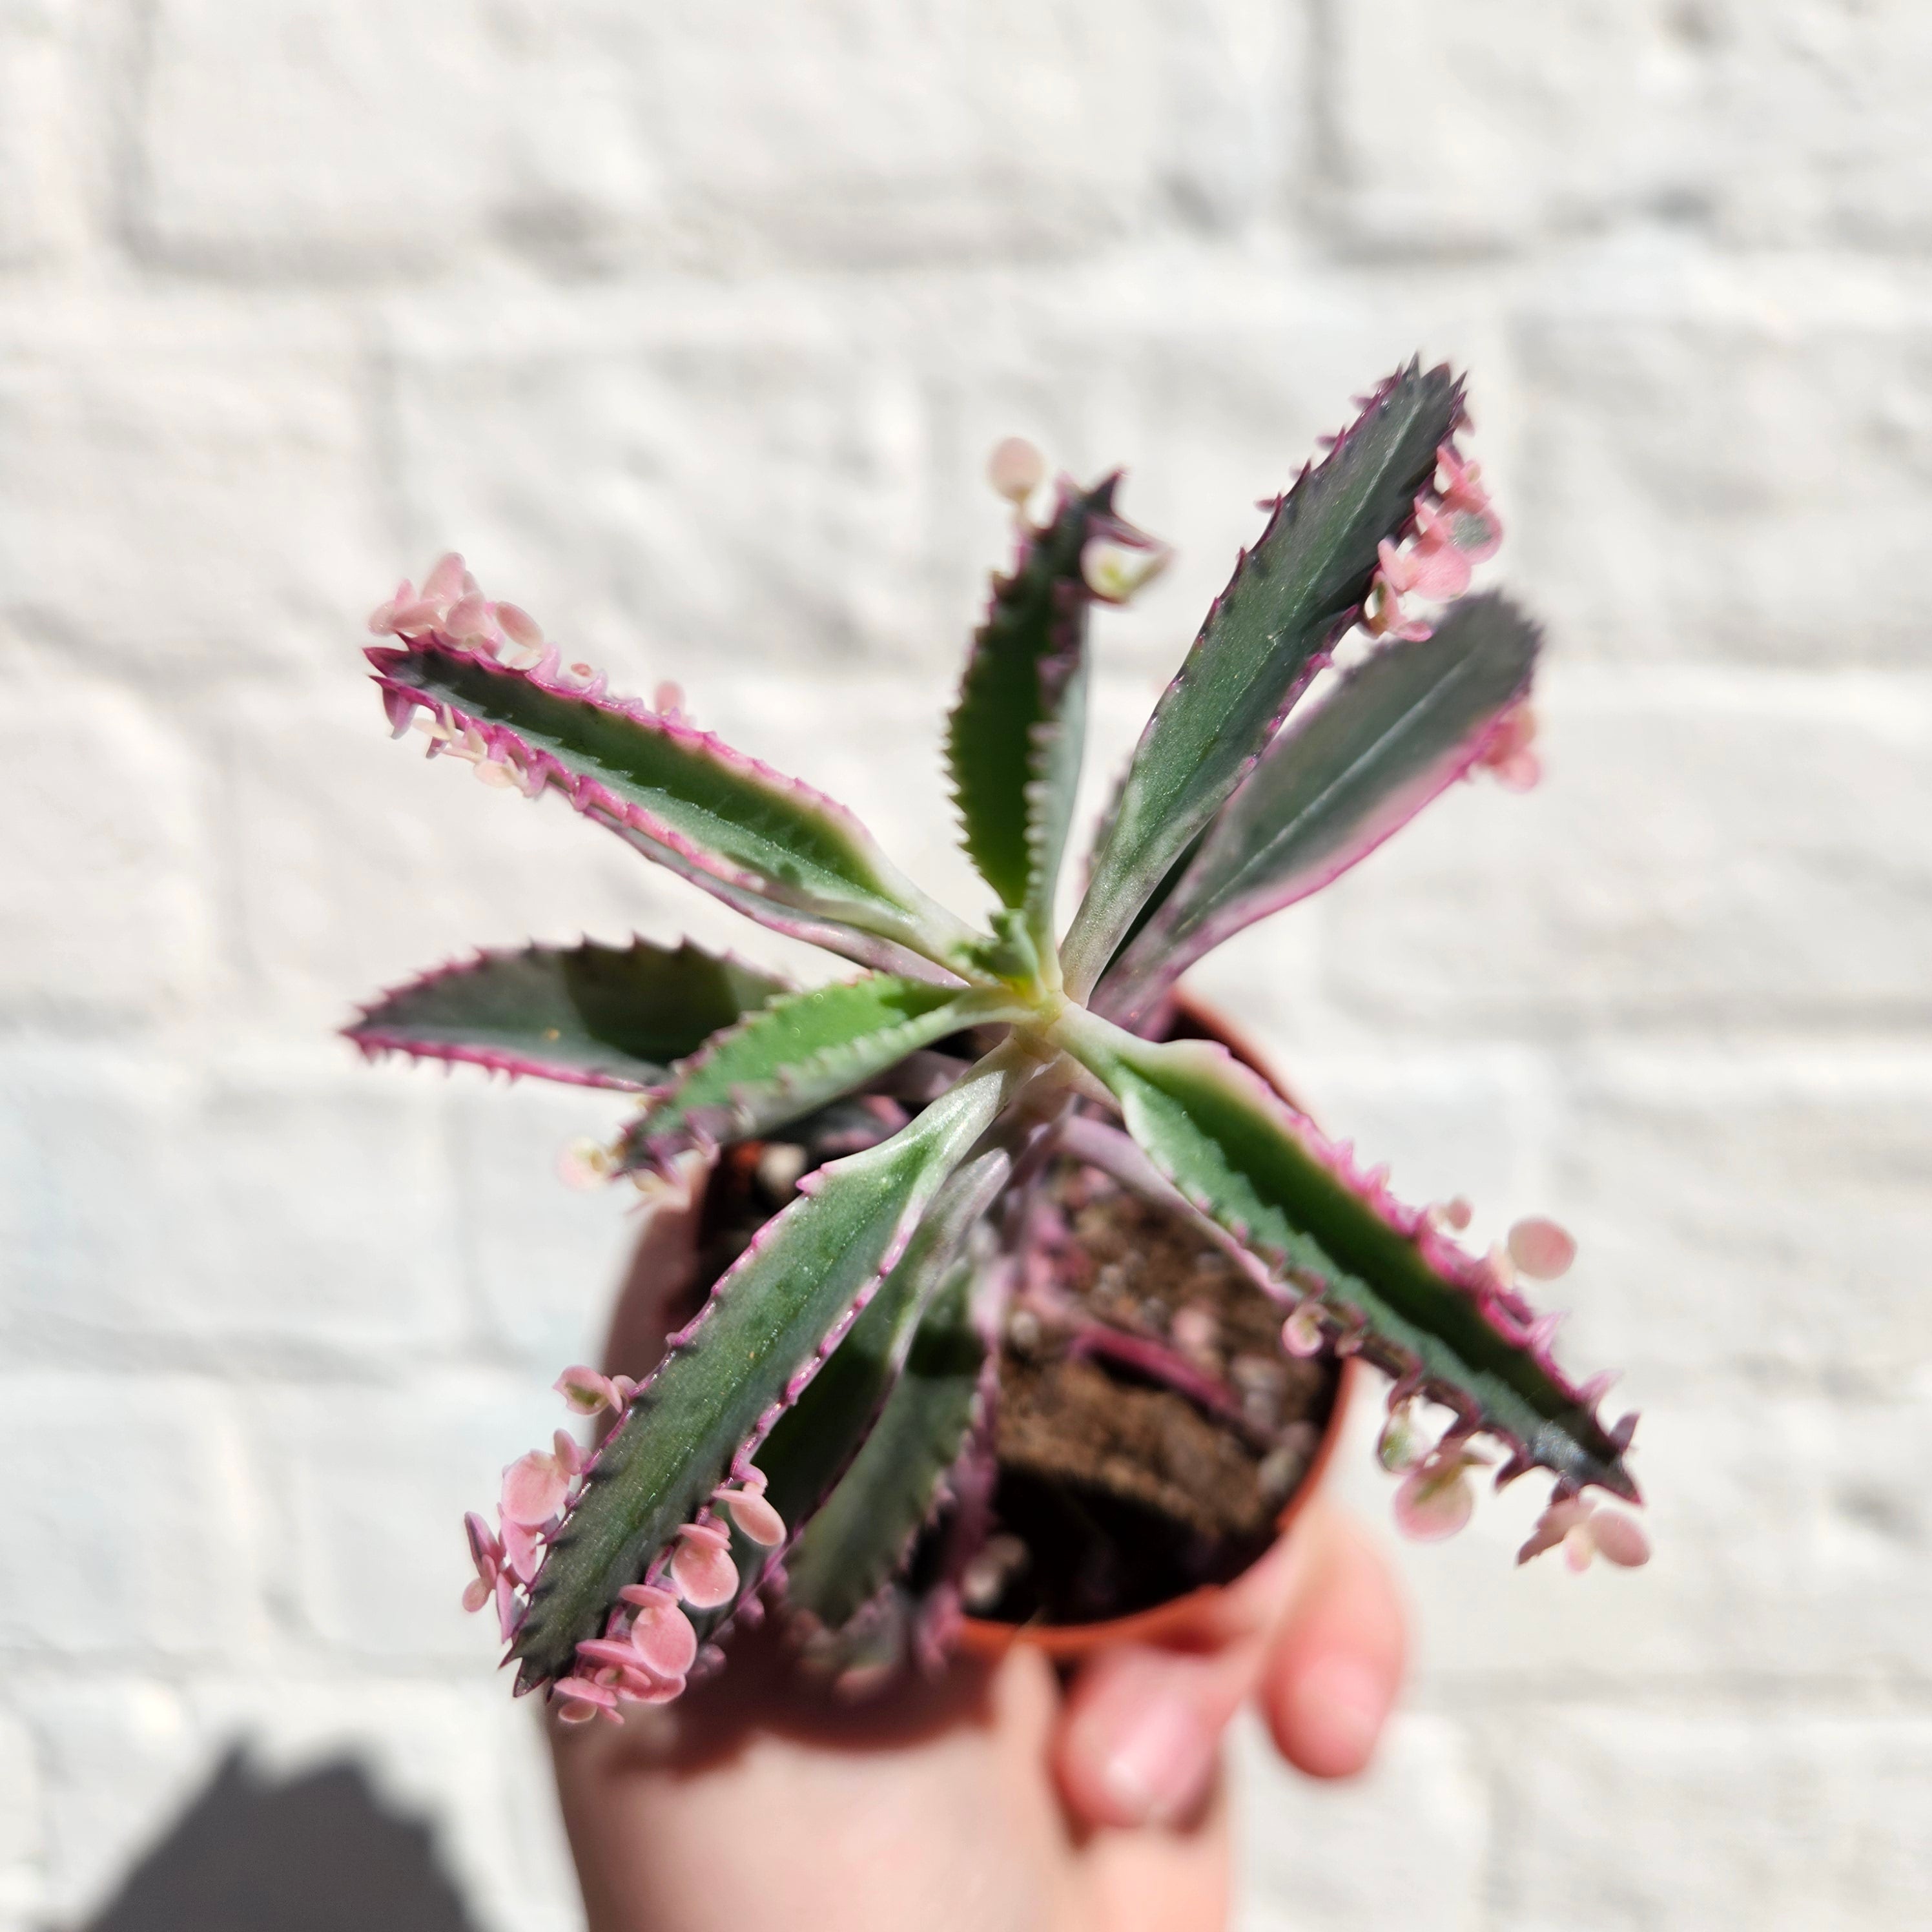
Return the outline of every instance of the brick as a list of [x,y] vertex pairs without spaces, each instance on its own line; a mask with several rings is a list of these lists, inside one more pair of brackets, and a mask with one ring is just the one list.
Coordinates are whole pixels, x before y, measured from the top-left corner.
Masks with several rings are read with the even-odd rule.
[[1858,1055],[1844,1049],[1777,1058],[1674,1052],[1594,1056],[1582,1071],[1558,1130],[1554,1205],[1582,1243],[1579,1270],[1549,1298],[1577,1307],[1570,1340],[1577,1359],[1626,1364],[1653,1387],[1694,1393],[1720,1374],[1744,1375],[1773,1387],[1806,1383],[1897,1397],[1932,1359],[1932,1315],[1918,1280],[1918,1259],[1932,1244],[1932,1062],[1897,1048]]
[[1922,1718],[1590,1708],[1534,1712],[1512,1730],[1508,1750],[1510,1794],[1500,1888],[1506,1901],[1494,1922],[1507,1932],[1631,1932],[1659,1925],[1750,1925],[1768,1932],[1812,1932],[1826,1925],[1899,1932],[1921,1924],[1932,1873],[1932,1818],[1924,1798],[1932,1773],[1932,1724]]
[[[72,1923],[115,1896],[133,1864],[170,1838],[207,1793],[232,1753],[241,1762],[226,1774],[269,1792],[329,1767],[351,1766],[372,1805],[401,1823],[428,1826],[432,1857],[461,1897],[466,1919],[485,1932],[528,1926],[535,1932],[568,1932],[582,1920],[556,1821],[539,1733],[527,1706],[514,1704],[487,1676],[460,1686],[381,1675],[331,1678],[299,1666],[244,1676],[196,1676],[180,1688],[112,1676],[77,1684],[32,1676],[22,1683],[21,1701],[41,1735],[48,1767],[49,1900]],[[229,1814],[230,1829],[248,1823]]]
[[1714,197],[1722,232],[1753,244],[1816,243],[1922,250],[1932,238],[1932,164],[1918,136],[1925,92],[1932,83],[1932,22],[1912,0],[1879,0],[1859,6],[1819,4],[1816,0],[1726,0],[1710,9],[1712,38],[1722,52],[1714,76],[1712,113],[1722,134],[1723,175]]
[[16,1691],[20,1708],[38,1733],[45,1772],[45,1904],[56,1923],[80,1923],[110,1896],[127,1867],[148,1851],[197,1786],[202,1755],[184,1700],[175,1686],[137,1677],[92,1673],[79,1682],[65,1672],[57,1676],[23,1674]]
[[268,1057],[186,1072],[158,1060],[22,1051],[8,1062],[1,1103],[22,1151],[0,1174],[0,1200],[11,1235],[0,1270],[16,1322],[34,1331],[120,1350],[141,1339],[202,1347],[238,1343],[358,1361],[450,1346],[464,1331],[464,1315],[450,1171],[436,1093],[423,1083],[412,1090],[314,1056]]
[[34,836],[10,841],[0,856],[0,927],[9,937],[0,954],[0,1010],[35,1018],[104,1024],[177,1016],[206,990],[212,961],[200,781],[183,746],[150,708],[128,692],[79,676],[10,680],[13,776],[21,796],[37,802]]
[[1097,16],[1078,7],[953,4],[912,12],[864,0],[783,15],[731,0],[656,37],[649,53],[650,107],[662,160],[669,245],[698,262],[754,256],[868,264],[910,259],[1054,258],[1083,253],[1159,226],[1231,226],[1271,197],[1282,163],[1282,103],[1294,99],[1300,47],[1280,8],[1232,0],[1177,14],[1142,0]]
[[266,0],[240,17],[209,0],[166,0],[158,10],[140,136],[146,182],[139,218],[145,245],[164,260],[211,269],[334,274],[378,266],[420,274],[500,236],[579,268],[590,266],[654,208],[659,192],[638,72],[639,32],[625,10],[595,4],[491,8],[474,0],[415,0],[376,16],[350,14],[314,0]]
[[1460,1726],[1442,1716],[1410,1712],[1399,1718],[1384,1739],[1374,1766],[1361,1780],[1324,1786],[1300,1778],[1283,1766],[1253,1720],[1243,1719],[1234,1731],[1240,1932],[1363,1932],[1398,1922],[1420,1932],[1459,1932],[1479,1922],[1492,1822],[1481,1769]]
[[1918,322],[1810,317],[1800,299],[1754,316],[1637,307],[1634,314],[1534,315],[1523,323],[1520,373],[1529,398],[1515,488],[1503,500],[1516,528],[1505,554],[1510,576],[1547,618],[1560,650],[1651,664],[1712,658],[1831,669],[1848,663],[1922,664],[1932,630],[1906,572],[1874,566],[1874,560],[1910,555],[1932,508],[1932,332]]
[[582,1913],[556,1811],[541,1727],[530,1706],[512,1700],[504,1682],[479,1669],[456,1684],[361,1674],[347,1679],[309,1675],[197,1682],[188,1696],[191,1719],[209,1755],[224,1746],[244,1749],[253,1777],[271,1789],[328,1767],[350,1765],[362,1775],[374,1804],[394,1820],[428,1828],[432,1856],[481,1932],[578,1932]]
[[459,1600],[471,1574],[460,1524],[466,1510],[493,1511],[504,1466],[568,1420],[560,1400],[548,1387],[556,1370],[518,1378],[449,1372],[417,1378],[404,1388],[286,1388],[262,1404],[256,1425],[278,1510],[272,1560],[301,1630],[332,1648],[393,1663],[441,1658],[484,1672],[500,1648],[490,1613],[466,1616]]
[[[1389,1166],[1390,1185],[1403,1200],[1420,1203],[1463,1196],[1476,1214],[1468,1239],[1480,1244],[1502,1236],[1510,1218],[1510,1204],[1540,1194],[1550,1106],[1540,1070],[1522,1054],[1414,1054],[1387,1060],[1336,1052],[1331,1040],[1326,1051],[1306,1046],[1272,1061],[1292,1097],[1334,1136],[1351,1140],[1364,1163]],[[1229,998],[1220,1006],[1240,1027],[1254,1008]]]
[[644,352],[590,346],[517,358],[428,354],[406,359],[398,375],[404,484],[419,548],[430,553],[459,536],[484,585],[532,608],[550,632],[603,659],[621,649],[698,692],[703,663],[783,669],[902,652],[922,635],[920,574],[926,528],[920,474],[924,430],[918,394],[905,372],[862,339],[848,344],[809,339],[671,342]]
[[[1629,1573],[1597,1564],[1580,1578],[1549,1558],[1516,1570],[1513,1556],[1547,1496],[1547,1481],[1529,1478],[1499,1497],[1482,1494],[1472,1528],[1452,1542],[1420,1546],[1388,1540],[1413,1603],[1422,1687],[1476,1696],[1534,1685],[1593,1686],[1605,1696],[1712,1682],[1831,1685],[1843,1690],[1926,1681],[1924,1628],[1932,1614],[1932,1527],[1918,1474],[1932,1453],[1932,1402],[1924,1389],[1891,1402],[1794,1396],[1656,1398],[1635,1382],[1612,1394],[1606,1412],[1643,1412],[1631,1466],[1646,1492],[1654,1555],[1646,1568]],[[1359,1402],[1334,1466],[1339,1495],[1373,1522],[1387,1526],[1393,1484],[1373,1463],[1380,1405],[1372,1397]]]
[[293,1036],[322,1042],[378,992],[478,946],[518,945],[532,936],[567,943],[587,931],[604,939],[688,922],[685,908],[700,896],[674,883],[554,799],[536,807],[512,794],[486,790],[455,760],[425,765],[418,740],[392,742],[374,692],[345,652],[328,683],[296,698],[239,694],[218,721],[236,802],[231,821],[241,974],[248,1003]]
[[584,1192],[566,1187],[556,1176],[559,1151],[580,1136],[609,1139],[635,1110],[632,1100],[580,1088],[549,1088],[531,1082],[511,1090],[464,1091],[452,1103],[461,1208],[459,1240],[489,1334],[532,1370],[551,1379],[567,1364],[598,1360],[616,1292],[638,1232],[628,1187]]
[[1637,211],[1680,206],[1705,180],[1700,108],[1709,86],[1690,10],[1660,0],[1598,1],[1536,20],[1532,32],[1517,0],[1484,0],[1450,9],[1417,0],[1366,0],[1334,13],[1330,164],[1336,220],[1347,238],[1376,247],[1452,250],[1516,242]]
[[33,1737],[25,1723],[10,1710],[0,1710],[0,1910],[6,1910],[6,1886],[18,1882],[17,1870],[38,1858],[42,1844],[39,1769]]
[[70,10],[62,0],[9,0],[0,10],[0,267],[16,268],[58,259],[72,250],[79,239],[82,216],[78,176],[74,165],[74,51],[67,26]]
[[[374,452],[362,418],[359,374],[352,358],[309,345],[194,346],[193,325],[110,313],[106,326],[92,316],[62,350],[30,345],[9,354],[0,370],[0,490],[12,507],[0,536],[0,574],[8,618],[77,652],[98,652],[155,672],[247,669],[311,661],[359,623],[361,586],[388,586],[388,556],[372,542]],[[140,560],[138,585],[129,578],[130,548]]]
[[218,1388],[183,1378],[16,1371],[0,1394],[0,1462],[33,1474],[17,1485],[9,1534],[14,1580],[0,1608],[0,1642],[40,1647],[74,1660],[154,1652],[181,1658],[244,1648],[259,1637],[262,1620],[253,1552],[255,1531],[250,1478],[226,1399]]
[[1547,682],[1545,784],[1526,800],[1484,784],[1459,788],[1324,895],[1320,908],[1329,991],[1348,1010],[1376,1019],[1520,1034],[1609,1022],[1736,1027],[1780,1017],[1822,1023],[1911,1020],[1929,1012],[1923,962],[1932,944],[1932,722],[1917,692],[1814,682],[1775,686],[1684,680],[1665,695],[1558,674]]
[[1097,24],[1072,8],[939,7],[912,16],[865,0],[778,17],[731,3],[670,23],[590,0],[554,8],[487,8],[471,0],[418,0],[383,19],[381,32],[313,0],[273,0],[238,22],[206,0],[170,0],[159,10],[142,123],[143,238],[163,258],[199,267],[333,272],[376,267],[424,272],[472,250],[504,243],[549,266],[581,272],[637,254],[712,265],[748,259],[878,260],[1087,249],[1166,218],[1219,227],[1248,220],[1275,194],[1283,159],[1276,104],[1290,97],[1298,46],[1273,8],[1240,0],[1196,11],[1184,33],[1146,0]]

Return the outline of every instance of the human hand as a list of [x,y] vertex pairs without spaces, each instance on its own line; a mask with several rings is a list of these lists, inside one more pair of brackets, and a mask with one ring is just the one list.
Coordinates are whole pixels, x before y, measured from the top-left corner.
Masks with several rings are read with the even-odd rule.
[[[961,1660],[937,1683],[909,1682],[870,1702],[851,1706],[798,1678],[769,1628],[734,1636],[729,1669],[667,1707],[633,1707],[622,1726],[550,1727],[560,1802],[594,1932],[693,1932],[837,1923],[844,1932],[958,1928],[979,1932],[1192,1932],[1225,1922],[1229,1884],[1228,1822],[1220,1766],[1222,1732],[1238,1709],[1253,1700],[1286,1760],[1316,1778],[1346,1777],[1366,1765],[1398,1690],[1406,1647],[1402,1614],[1387,1570],[1359,1528],[1317,1502],[1273,1550],[1210,1604],[1180,1640],[1104,1651],[1064,1680],[1039,1652],[1018,1646],[992,1665]],[[654,1216],[619,1308],[607,1366],[637,1374],[661,1351],[665,1305],[690,1277],[697,1210]]]

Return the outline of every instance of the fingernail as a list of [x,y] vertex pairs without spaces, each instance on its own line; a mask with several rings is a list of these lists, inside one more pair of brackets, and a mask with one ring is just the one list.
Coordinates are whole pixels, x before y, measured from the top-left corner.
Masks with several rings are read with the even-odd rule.
[[1388,1713],[1388,1689],[1384,1675],[1353,1659],[1334,1656],[1316,1661],[1302,1673],[1293,1691],[1293,1726],[1311,1768],[1337,1775],[1360,1769],[1370,1758]]
[[1210,1779],[1216,1748],[1216,1736],[1192,1705],[1184,1698],[1168,1696],[1154,1699],[1138,1710],[1132,1722],[1114,1741],[1104,1760],[1101,1774],[1106,1790],[1126,1817],[1149,1823],[1170,1823],[1188,1811],[1199,1798]]

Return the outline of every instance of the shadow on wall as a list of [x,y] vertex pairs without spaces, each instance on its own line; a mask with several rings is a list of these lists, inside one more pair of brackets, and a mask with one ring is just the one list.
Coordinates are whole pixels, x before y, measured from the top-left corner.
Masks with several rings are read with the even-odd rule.
[[472,1922],[435,1855],[427,1828],[386,1808],[359,1768],[347,1762],[328,1765],[278,1784],[262,1779],[238,1748],[224,1760],[208,1786],[168,1835],[130,1873],[116,1898],[77,1932],[476,1932]]

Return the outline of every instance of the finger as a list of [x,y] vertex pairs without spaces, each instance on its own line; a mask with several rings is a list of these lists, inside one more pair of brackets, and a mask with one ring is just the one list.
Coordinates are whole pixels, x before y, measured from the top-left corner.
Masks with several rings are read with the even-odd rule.
[[1308,1774],[1328,1779],[1355,1774],[1367,1766],[1396,1700],[1406,1664],[1407,1637],[1405,1613],[1388,1564],[1363,1528],[1346,1517],[1325,1512],[1317,1524],[1306,1574],[1267,1653],[1258,1700],[1277,1746],[1289,1762]]
[[1079,1822],[1095,1826],[1172,1825],[1198,1817],[1214,1786],[1221,1736],[1231,1718],[1260,1684],[1273,1636],[1309,1574],[1300,1526],[1226,1590],[1216,1594],[1175,1641],[1160,1647],[1130,1644],[1106,1651],[1083,1668],[1069,1691],[1055,1744],[1055,1770],[1069,1809]]

